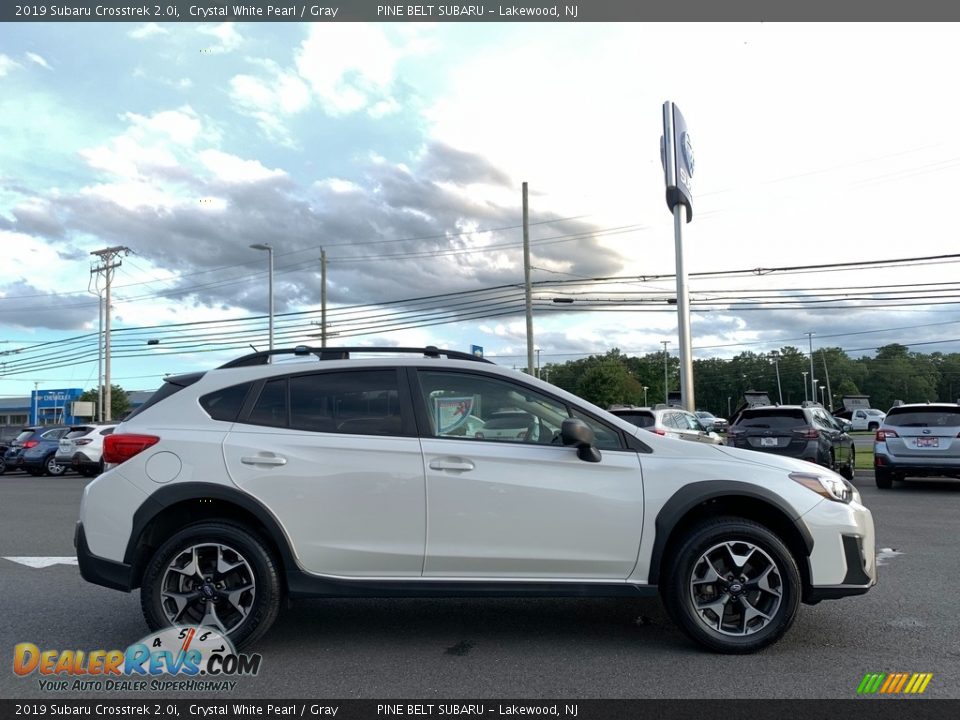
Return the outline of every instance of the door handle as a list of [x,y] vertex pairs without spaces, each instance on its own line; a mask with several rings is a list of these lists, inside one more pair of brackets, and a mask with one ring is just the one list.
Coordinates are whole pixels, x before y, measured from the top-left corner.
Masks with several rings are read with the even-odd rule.
[[244,456],[240,458],[242,464],[253,465],[281,466],[287,464],[287,459],[279,456]]
[[463,472],[474,470],[475,466],[474,463],[468,460],[438,458],[430,461],[429,468],[436,470],[445,470]]

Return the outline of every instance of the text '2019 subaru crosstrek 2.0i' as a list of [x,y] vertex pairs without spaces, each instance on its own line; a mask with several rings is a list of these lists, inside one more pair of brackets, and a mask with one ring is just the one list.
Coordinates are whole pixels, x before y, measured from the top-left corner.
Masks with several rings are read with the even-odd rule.
[[[299,348],[251,354],[210,372],[174,377],[104,440],[105,473],[86,487],[75,537],[81,571],[90,582],[127,591],[139,588],[143,613],[150,628],[200,624],[214,627],[238,644],[255,642],[274,621],[283,597],[407,596],[660,596],[677,624],[693,639],[716,652],[747,653],[772,644],[790,628],[800,604],[864,593],[876,583],[873,520],[855,488],[836,473],[798,460],[656,436],[555,387],[464,353],[429,349]],[[538,432],[471,433],[489,418],[528,415]]]

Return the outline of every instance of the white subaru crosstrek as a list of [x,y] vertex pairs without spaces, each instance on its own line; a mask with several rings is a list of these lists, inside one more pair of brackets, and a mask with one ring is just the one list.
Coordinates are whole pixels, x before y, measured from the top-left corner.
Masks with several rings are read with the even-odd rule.
[[[296,348],[248,355],[209,372],[172,377],[104,441],[105,472],[86,487],[75,537],[81,574],[89,581],[128,592],[139,587],[142,609],[151,630],[180,623],[213,626],[239,644],[253,642],[269,629],[284,597],[491,596],[661,596],[673,619],[692,639],[715,651],[744,654],[772,644],[790,628],[800,604],[864,593],[876,583],[873,521],[854,486],[833,472],[798,460],[656,436],[549,384],[465,354],[440,349]],[[524,412],[552,431],[477,437],[466,426],[502,412]]]

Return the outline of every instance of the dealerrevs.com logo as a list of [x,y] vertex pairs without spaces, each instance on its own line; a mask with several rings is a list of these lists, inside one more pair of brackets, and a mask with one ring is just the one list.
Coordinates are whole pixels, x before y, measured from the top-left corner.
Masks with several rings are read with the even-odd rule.
[[184,626],[167,628],[152,634],[122,650],[41,650],[37,645],[27,642],[17,644],[14,649],[13,672],[22,677],[38,674],[39,689],[47,691],[233,691],[237,684],[235,677],[258,675],[262,660],[261,654],[237,653],[231,642],[217,631],[206,627]]
[[869,673],[864,676],[857,689],[857,694],[866,695],[898,695],[902,694],[907,695],[923,694],[934,676],[930,673],[898,673]]

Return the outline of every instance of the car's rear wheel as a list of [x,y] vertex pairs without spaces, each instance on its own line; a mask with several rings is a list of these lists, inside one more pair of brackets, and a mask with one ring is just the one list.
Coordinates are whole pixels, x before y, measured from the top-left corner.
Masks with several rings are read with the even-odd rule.
[[50,455],[46,460],[44,464],[44,469],[46,473],[52,476],[61,476],[66,472],[67,466],[57,462],[54,455]]
[[98,464],[97,466],[84,466],[80,468],[80,473],[84,476],[89,478],[96,476],[102,472],[101,468]]
[[855,474],[855,452],[852,448],[851,450],[848,464],[845,465],[839,469],[839,474],[848,481],[853,481]]
[[881,489],[891,489],[893,485],[893,476],[891,471],[880,468],[875,468],[875,478],[876,486]]
[[777,641],[792,624],[799,606],[801,582],[795,559],[781,540],[768,529],[750,520],[722,516],[695,527],[671,555],[663,589],[664,600],[671,615],[689,637],[710,649],[721,653],[742,654],[757,651]]
[[6,462],[4,458],[3,459],[2,454],[0,454],[0,475],[4,474],[6,471]]
[[155,552],[145,571],[141,591],[141,607],[148,625],[153,631],[172,625],[201,625],[215,628],[238,646],[254,642],[266,632],[277,616],[281,598],[281,587],[278,568],[272,553],[260,538],[243,526],[225,522],[203,522],[185,528],[174,535]]

